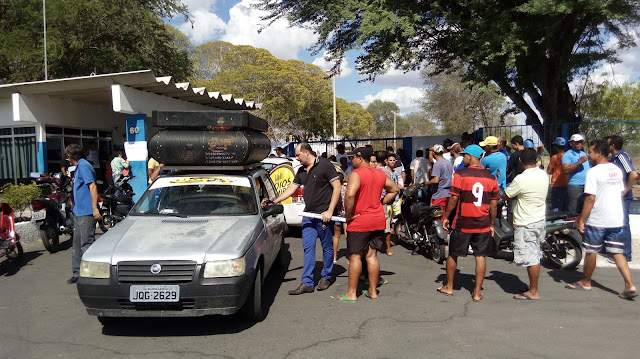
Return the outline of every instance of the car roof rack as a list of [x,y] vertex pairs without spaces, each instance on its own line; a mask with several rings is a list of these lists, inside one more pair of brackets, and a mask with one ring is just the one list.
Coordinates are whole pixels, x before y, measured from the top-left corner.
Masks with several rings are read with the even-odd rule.
[[253,164],[239,165],[213,165],[191,166],[164,166],[162,170],[173,170],[182,172],[185,171],[238,171],[249,170],[259,168],[263,165],[260,163],[251,163]]

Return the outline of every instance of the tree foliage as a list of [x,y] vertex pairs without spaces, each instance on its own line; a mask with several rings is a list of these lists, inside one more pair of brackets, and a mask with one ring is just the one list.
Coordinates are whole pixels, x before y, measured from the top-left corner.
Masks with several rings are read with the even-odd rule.
[[372,126],[374,121],[372,115],[358,103],[349,103],[345,100],[341,98],[336,98],[337,118],[337,133],[339,137],[347,139],[356,139],[370,136]]
[[[640,3],[636,0],[441,0],[418,1],[408,0],[386,1],[351,0],[261,0],[260,8],[269,12],[265,20],[288,19],[292,24],[312,27],[320,37],[313,50],[318,51],[326,49],[337,65],[348,49],[360,49],[363,53],[358,57],[356,68],[372,80],[390,66],[405,70],[416,70],[428,63],[433,65],[436,72],[448,70],[459,61],[465,64],[465,78],[481,84],[495,82],[525,115],[527,123],[536,124],[541,122],[534,109],[538,110],[545,123],[570,122],[580,120],[569,85],[573,78],[584,74],[602,61],[615,61],[616,49],[635,46],[630,30],[640,22]],[[614,37],[617,41],[617,48],[608,48],[604,45]],[[541,137],[553,138],[556,134],[541,133]],[[527,96],[531,99],[533,107],[527,101]]]
[[399,107],[393,102],[376,99],[369,104],[366,109],[373,117],[375,128],[375,132],[371,134],[380,137],[393,137],[394,114],[396,114],[396,134],[398,133],[397,128],[397,122]]
[[592,125],[585,129],[593,138],[599,138],[610,135],[615,134],[622,136],[629,143],[634,143],[636,148],[640,147],[640,123],[630,121],[640,121],[640,81],[632,84],[624,84],[621,86],[614,86],[608,83],[596,84],[589,84],[579,104],[579,111],[586,122],[620,122],[615,124]]
[[[333,94],[327,74],[317,66],[297,60],[281,60],[274,57],[266,50],[244,45],[236,46],[226,42],[216,41],[197,46],[194,56],[194,75],[191,80],[194,84],[225,93],[241,94],[246,98],[263,104],[263,108],[256,113],[267,120],[270,126],[269,135],[272,139],[281,140],[293,135],[297,140],[305,140],[328,137],[332,134],[333,120]],[[366,133],[370,120],[356,104],[348,104],[343,100],[337,102],[338,122],[338,132],[344,136],[352,136]]]
[[503,125],[513,123],[512,118],[505,116],[506,102],[499,88],[491,83],[487,85],[465,82],[463,78],[463,68],[459,66],[454,71],[433,74],[427,69],[421,70],[421,76],[424,80],[426,87],[423,91],[421,102],[422,109],[432,118],[441,123],[441,132],[445,134],[459,134],[465,132],[471,133],[479,127],[486,127]]
[[[163,22],[162,18],[182,14],[186,16],[187,10],[180,0],[59,0],[46,2],[48,78],[60,78],[89,75],[93,73],[104,73],[151,69],[158,75],[170,75],[179,80],[185,80],[191,72],[191,65],[184,41],[184,36],[179,36],[176,30]],[[44,50],[42,0],[10,0],[0,4],[0,83],[44,80]]]
[[402,118],[401,122],[398,126],[398,137],[428,136],[435,136],[440,134],[441,132],[433,121],[432,121],[427,113],[422,111],[423,112],[413,112]]

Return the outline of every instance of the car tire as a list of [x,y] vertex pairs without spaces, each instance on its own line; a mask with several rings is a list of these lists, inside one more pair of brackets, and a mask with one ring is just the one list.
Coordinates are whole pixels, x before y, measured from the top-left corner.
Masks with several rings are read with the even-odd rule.
[[245,303],[241,309],[239,314],[242,319],[246,321],[255,322],[261,322],[264,318],[262,307],[262,272],[260,267],[258,267],[252,287],[246,299]]

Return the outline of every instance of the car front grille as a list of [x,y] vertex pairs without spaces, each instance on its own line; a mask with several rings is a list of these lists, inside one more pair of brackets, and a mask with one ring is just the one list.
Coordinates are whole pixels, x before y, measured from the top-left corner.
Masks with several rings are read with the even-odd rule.
[[134,303],[127,300],[122,299],[117,301],[122,309],[127,310],[145,311],[146,310],[165,310],[178,311],[188,309],[193,309],[195,306],[195,299],[182,299],[178,302],[146,303],[139,303],[141,302]]
[[[128,283],[149,283],[168,282],[175,283],[180,282],[184,283],[193,281],[196,265],[196,261],[137,261],[135,262],[120,262],[117,266],[117,274],[119,282]],[[157,274],[151,273],[151,266],[155,264],[160,264],[162,270]]]

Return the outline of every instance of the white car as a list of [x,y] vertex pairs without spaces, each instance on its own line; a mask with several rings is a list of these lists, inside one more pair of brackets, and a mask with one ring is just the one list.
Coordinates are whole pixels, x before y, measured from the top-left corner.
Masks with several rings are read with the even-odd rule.
[[[296,173],[302,166],[298,160],[294,158],[280,157],[268,157],[261,161],[263,167],[268,171],[279,195],[292,183]],[[300,186],[291,197],[280,203],[284,205],[284,213],[286,221],[289,226],[300,227],[302,220],[302,213],[305,207],[303,186]],[[332,162],[337,172],[344,173],[337,162]]]

